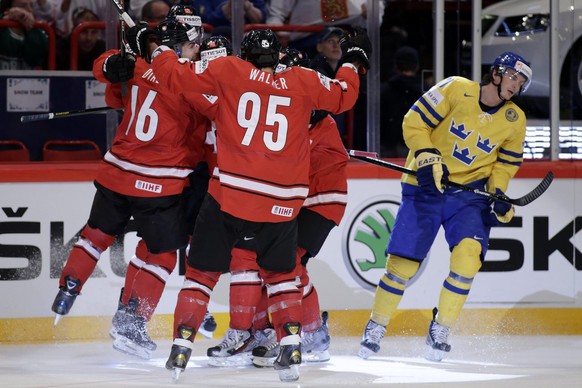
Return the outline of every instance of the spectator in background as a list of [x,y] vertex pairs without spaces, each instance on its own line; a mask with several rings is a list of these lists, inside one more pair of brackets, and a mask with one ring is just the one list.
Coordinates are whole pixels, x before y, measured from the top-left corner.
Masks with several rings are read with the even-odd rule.
[[[93,63],[106,49],[105,41],[101,37],[101,30],[94,28],[88,28],[83,30],[79,33],[78,44],[77,69],[71,69],[70,65],[71,53],[71,35],[57,41],[57,51],[59,54],[57,57],[57,70],[82,70],[91,71],[93,67]],[[74,28],[84,22],[93,22],[100,21],[98,17],[92,10],[82,7],[80,7],[73,11],[73,22]]]
[[99,20],[107,20],[109,12],[108,7],[111,7],[109,0],[62,0],[60,8],[60,13],[57,22],[57,35],[63,38],[69,36],[75,26],[73,18],[73,12],[77,9],[82,7],[91,10],[96,14]]
[[[311,61],[310,66],[313,69],[333,79],[334,79],[342,53],[339,42],[345,31],[337,27],[328,27],[319,34],[317,43],[315,46],[316,54]],[[340,113],[342,114],[332,116],[336,122],[340,135],[344,135],[345,123],[345,113]]]
[[422,80],[419,74],[419,59],[417,50],[409,46],[402,46],[395,51],[394,60],[397,74],[381,86],[381,108],[380,112],[381,136],[381,155],[384,157],[406,157],[408,153],[408,149],[405,144],[402,131],[402,124],[403,118],[410,108],[423,94]]
[[162,0],[150,0],[144,4],[142,8],[140,13],[141,17],[140,20],[144,21],[149,23],[158,24],[165,19],[170,9],[170,7],[167,3]]
[[36,20],[40,22],[44,22],[48,24],[52,27],[56,29],[56,22],[58,17],[60,13],[60,0],[34,0],[33,3],[33,14]]
[[[227,26],[231,26],[231,0],[164,0],[169,6],[178,5],[186,5],[193,6],[204,22],[214,27]],[[245,24],[254,23],[265,23],[267,15],[267,6],[265,0],[238,0],[243,2],[243,9],[245,20]]]
[[[340,2],[305,0],[270,0],[268,8],[267,24],[280,25],[288,24],[293,25],[332,25],[345,24],[354,27],[366,27],[367,11],[366,4],[367,0],[348,0]],[[277,32],[283,47],[288,46],[306,52],[311,58],[316,54],[313,49],[317,42],[318,34],[301,33]],[[384,10],[384,1],[380,1],[379,6],[379,20],[382,21]]]
[[26,70],[46,68],[48,48],[48,36],[44,30],[32,27],[36,20],[33,14],[33,0],[0,0],[0,17],[3,19],[12,20],[20,23],[21,27],[0,28],[0,70]]

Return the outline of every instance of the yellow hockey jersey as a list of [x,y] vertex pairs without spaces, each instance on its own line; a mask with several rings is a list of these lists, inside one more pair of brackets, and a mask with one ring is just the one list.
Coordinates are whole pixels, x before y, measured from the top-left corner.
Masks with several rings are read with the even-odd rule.
[[[523,159],[523,149],[526,127],[526,118],[523,111],[513,102],[507,101],[486,112],[481,109],[479,102],[481,90],[480,83],[456,76],[445,79],[426,92],[411,108],[405,116],[403,122],[403,136],[410,151],[406,163],[407,167],[416,170],[415,152],[420,149],[435,148],[439,150],[450,173],[449,179],[458,183],[467,184],[488,177],[487,190],[493,192],[498,188],[506,192],[509,180],[516,174]],[[416,178],[404,173],[401,181],[417,185]]]

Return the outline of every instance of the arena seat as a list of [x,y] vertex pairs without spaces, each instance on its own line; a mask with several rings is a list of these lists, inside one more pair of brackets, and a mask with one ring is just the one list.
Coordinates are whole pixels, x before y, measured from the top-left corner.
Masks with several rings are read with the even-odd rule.
[[90,140],[48,140],[43,147],[43,161],[94,161],[101,160],[103,155],[98,145],[94,142]]
[[18,140],[0,140],[0,162],[23,162],[30,161],[30,153],[28,149],[24,143]]

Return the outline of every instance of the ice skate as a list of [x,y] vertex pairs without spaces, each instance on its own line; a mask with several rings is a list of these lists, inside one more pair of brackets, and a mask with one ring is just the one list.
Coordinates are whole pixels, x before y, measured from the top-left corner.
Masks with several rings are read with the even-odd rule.
[[198,333],[208,339],[212,339],[213,338],[213,334],[217,327],[217,324],[212,314],[211,314],[207,311],[202,322],[202,323],[199,328]]
[[112,326],[109,333],[110,337],[114,339],[118,338],[118,331],[129,323],[129,320],[127,312],[127,306],[122,303],[121,299],[123,292],[123,287],[121,291],[117,309],[112,319]]
[[226,332],[222,341],[216,346],[207,349],[207,355],[209,359],[208,365],[212,366],[219,367],[245,366],[252,363],[251,355],[252,356],[251,350],[257,345],[255,338],[249,330],[244,330],[230,329]]
[[278,371],[280,380],[284,382],[291,382],[299,380],[299,367],[302,361],[301,352],[301,339],[300,334],[301,324],[294,322],[292,323],[286,323],[283,327],[287,335],[280,340],[280,351],[274,363],[274,369]]
[[426,340],[427,348],[425,358],[430,361],[440,362],[443,358],[446,352],[451,351],[451,346],[447,343],[449,332],[449,328],[436,322],[436,317],[438,313],[438,308],[433,308],[433,319],[430,323]]
[[330,357],[329,351],[330,341],[329,331],[327,322],[328,320],[328,312],[325,310],[322,314],[322,325],[314,331],[310,332],[302,332],[301,336],[302,338],[302,353],[303,361],[310,362],[324,362],[329,361]]
[[146,319],[134,313],[138,303],[136,299],[130,299],[128,306],[125,311],[125,315],[123,325],[119,327],[116,334],[117,336],[113,342],[113,346],[116,350],[145,359],[150,359],[152,353],[158,346],[152,341],[147,332],[146,327]]
[[254,334],[257,342],[257,346],[252,351],[253,360],[252,361],[253,365],[257,367],[273,367],[274,362],[280,351],[279,344],[275,330],[271,328],[265,328],[267,329],[256,331]]
[[166,363],[165,367],[172,372],[172,381],[177,382],[181,374],[185,369],[191,356],[193,344],[193,340],[196,334],[196,332],[192,328],[182,325],[181,324],[178,328],[179,337],[175,338],[173,342],[170,355]]
[[79,294],[80,280],[67,276],[65,279],[65,285],[59,289],[57,296],[56,296],[51,309],[55,314],[54,326],[56,326],[60,320],[63,316],[68,314],[76,298]]
[[385,327],[371,320],[369,320],[364,331],[360,344],[361,346],[359,351],[358,356],[363,359],[368,359],[372,355],[378,352],[380,348],[380,343],[386,331]]

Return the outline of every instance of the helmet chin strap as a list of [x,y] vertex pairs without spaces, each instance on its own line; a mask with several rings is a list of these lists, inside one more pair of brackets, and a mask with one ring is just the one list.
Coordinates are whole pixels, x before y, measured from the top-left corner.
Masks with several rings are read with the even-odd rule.
[[495,86],[497,87],[497,94],[499,99],[503,101],[507,101],[501,94],[501,86],[503,77],[502,73],[501,75],[497,69],[497,74],[500,78],[500,80],[498,84],[495,84],[493,74],[491,78],[492,78],[491,83]]

